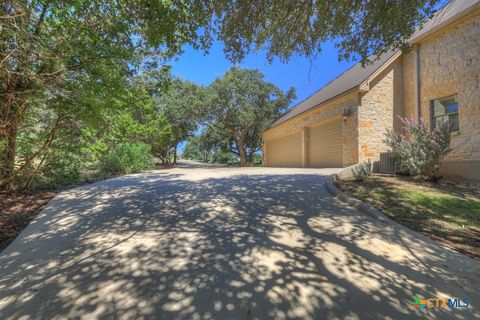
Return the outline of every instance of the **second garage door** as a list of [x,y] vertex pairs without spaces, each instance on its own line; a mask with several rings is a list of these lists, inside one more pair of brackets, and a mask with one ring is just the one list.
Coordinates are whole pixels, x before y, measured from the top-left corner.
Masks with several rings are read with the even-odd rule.
[[301,167],[301,133],[296,133],[283,138],[267,141],[267,166],[286,167]]
[[310,128],[309,149],[309,167],[342,167],[342,123],[341,119],[334,119],[323,124],[316,126]]

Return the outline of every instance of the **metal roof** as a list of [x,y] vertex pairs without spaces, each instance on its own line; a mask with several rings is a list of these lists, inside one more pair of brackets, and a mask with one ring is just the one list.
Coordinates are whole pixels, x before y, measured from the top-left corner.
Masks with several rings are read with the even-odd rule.
[[443,8],[438,11],[428,20],[423,23],[412,36],[409,41],[412,44],[416,43],[424,39],[435,32],[443,28],[453,22],[460,19],[475,10],[480,8],[480,0],[454,0],[445,5]]
[[288,111],[282,116],[271,124],[269,127],[273,127],[306,111],[360,85],[366,80],[396,53],[392,51],[385,54],[381,55],[379,59],[364,67],[359,63],[355,65],[312,95]]
[[[363,67],[358,63],[352,67],[309,97],[298,104],[289,110],[278,119],[271,123],[267,129],[271,128],[313,108],[327,101],[359,86],[371,76],[394,56],[400,50],[394,50],[380,56],[376,61],[374,56],[368,58],[374,62]],[[480,0],[455,0],[446,5],[427,21],[414,33],[409,42],[412,44],[422,40],[426,37],[465,15],[480,7]]]

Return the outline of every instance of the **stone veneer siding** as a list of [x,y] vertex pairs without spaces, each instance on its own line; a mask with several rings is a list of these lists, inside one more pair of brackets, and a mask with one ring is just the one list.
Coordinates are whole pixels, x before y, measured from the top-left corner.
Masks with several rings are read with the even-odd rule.
[[[416,44],[415,49],[419,54],[420,95],[420,113],[423,120],[428,124],[430,123],[430,100],[458,94],[460,132],[452,135],[452,151],[446,158],[445,173],[463,175],[470,178],[480,179],[480,9],[468,16]],[[371,81],[368,92],[359,94],[355,93],[349,94],[307,112],[265,132],[262,137],[266,141],[298,131],[322,121],[341,114],[346,107],[352,112],[347,120],[343,122],[343,167],[370,159],[378,161],[379,153],[389,149],[383,142],[388,129],[401,130],[401,124],[397,115],[416,119],[416,96],[415,53],[411,52],[403,55]]]
[[349,104],[345,106],[349,109],[351,113],[348,117],[346,121],[343,121],[343,135],[342,139],[343,153],[343,166],[345,167],[353,165],[357,163],[359,158],[358,147],[358,108],[359,100],[357,96],[356,99],[352,100]]
[[293,118],[279,125],[264,132],[262,136],[267,145],[269,140],[280,138],[289,134],[303,130],[304,127],[309,127],[336,116],[342,115],[344,108],[350,109],[351,113],[347,120],[343,122],[342,138],[340,140],[343,145],[343,167],[358,163],[358,141],[357,118],[357,113],[358,97],[357,93],[352,93],[336,99],[331,102],[320,106],[303,114]]
[[388,150],[388,146],[384,142],[386,136],[387,130],[392,130],[394,127],[394,109],[397,111],[402,108],[401,101],[403,100],[399,96],[400,89],[398,88],[401,84],[401,65],[398,60],[381,72],[369,85],[371,89],[362,96],[360,105],[358,109],[358,137],[359,162],[371,160],[374,162],[379,160],[379,154]]
[[[458,94],[459,110],[459,121],[460,129],[459,134],[452,134],[452,152],[446,157],[446,161],[480,160],[480,11],[476,11],[469,16],[434,34],[416,46],[419,54],[420,92],[421,114],[422,118],[425,122],[430,123],[430,100]],[[414,52],[403,56],[404,116],[411,117],[416,117],[415,88]]]

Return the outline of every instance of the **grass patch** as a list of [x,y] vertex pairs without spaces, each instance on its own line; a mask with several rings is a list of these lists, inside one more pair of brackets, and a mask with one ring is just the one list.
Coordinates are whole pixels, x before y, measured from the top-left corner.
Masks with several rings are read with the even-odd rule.
[[342,180],[337,183],[337,187],[354,197],[369,203],[394,220],[410,228],[441,242],[454,249],[480,260],[480,185],[473,183],[454,183],[446,181],[439,183],[419,183],[405,177],[391,177],[375,175],[362,182],[356,182],[352,180]]

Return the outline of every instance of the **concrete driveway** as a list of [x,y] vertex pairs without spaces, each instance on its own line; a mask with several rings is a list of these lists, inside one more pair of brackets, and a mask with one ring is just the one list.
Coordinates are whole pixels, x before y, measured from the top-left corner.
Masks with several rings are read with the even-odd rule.
[[[471,319],[480,317],[480,263],[447,249],[394,223],[383,223],[338,202],[325,191],[323,182],[335,169],[203,168],[187,167],[122,177],[66,191],[54,198],[38,217],[0,256],[0,319],[11,319],[300,319],[411,319],[438,318]],[[436,308],[420,312],[412,302],[417,298],[469,298],[469,308]]]

